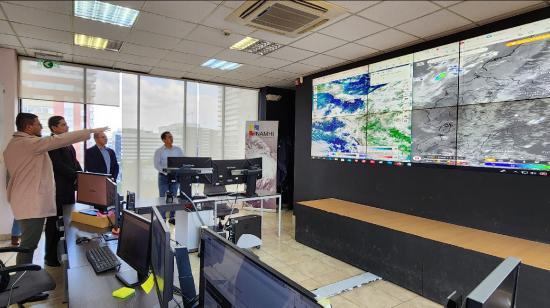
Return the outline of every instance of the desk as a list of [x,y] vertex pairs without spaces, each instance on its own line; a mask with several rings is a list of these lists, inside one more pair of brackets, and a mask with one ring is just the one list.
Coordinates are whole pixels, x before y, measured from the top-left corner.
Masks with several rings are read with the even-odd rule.
[[[115,277],[116,272],[112,271],[100,274],[96,274],[87,259],[85,254],[87,249],[93,248],[105,244],[102,238],[93,239],[90,242],[79,245],[76,244],[77,237],[82,236],[94,237],[96,233],[99,234],[109,231],[106,229],[97,228],[76,222],[71,222],[71,211],[89,208],[89,206],[80,204],[75,204],[68,206],[64,206],[64,216],[63,214],[66,249],[67,254],[64,258],[66,261],[66,283],[69,302],[69,306],[78,307],[88,307],[92,308],[103,307],[159,307],[156,291],[154,287],[148,295],[140,287],[136,288],[136,292],[132,297],[125,300],[114,299],[111,294],[113,290],[117,289],[124,286]],[[116,253],[117,241],[110,241],[107,244],[112,251]],[[123,260],[120,260],[122,264],[120,270],[124,270],[130,268]]]
[[214,216],[217,212],[217,207],[218,203],[225,202],[237,202],[256,201],[260,201],[261,206],[260,210],[262,219],[263,221],[263,204],[264,200],[273,199],[278,199],[278,235],[280,238],[281,228],[281,195],[277,193],[274,194],[264,194],[251,197],[248,197],[240,195],[237,196],[233,195],[226,195],[209,197],[202,199],[197,199],[193,201],[197,208],[200,208],[202,203],[210,202],[214,202]]

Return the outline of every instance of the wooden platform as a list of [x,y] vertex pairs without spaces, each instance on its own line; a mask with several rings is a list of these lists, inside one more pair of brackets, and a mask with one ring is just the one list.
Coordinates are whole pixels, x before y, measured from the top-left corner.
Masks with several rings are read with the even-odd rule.
[[298,202],[302,205],[384,227],[435,241],[502,258],[510,256],[518,257],[524,264],[550,271],[550,245],[518,238],[432,220],[377,208],[337,199],[322,199],[320,200]]

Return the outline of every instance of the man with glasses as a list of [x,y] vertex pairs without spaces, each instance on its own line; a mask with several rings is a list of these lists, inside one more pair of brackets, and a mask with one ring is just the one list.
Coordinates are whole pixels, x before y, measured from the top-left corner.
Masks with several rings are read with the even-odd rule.
[[41,236],[46,218],[57,214],[55,199],[55,184],[52,163],[47,151],[56,149],[89,139],[91,133],[103,132],[109,129],[107,127],[92,129],[85,129],[42,138],[41,132],[42,126],[37,116],[30,113],[19,113],[16,118],[16,125],[17,129],[3,153],[6,166],[9,176],[7,195],[15,219],[21,223],[21,247],[31,249],[30,253],[17,253],[16,264],[32,263],[33,255]]

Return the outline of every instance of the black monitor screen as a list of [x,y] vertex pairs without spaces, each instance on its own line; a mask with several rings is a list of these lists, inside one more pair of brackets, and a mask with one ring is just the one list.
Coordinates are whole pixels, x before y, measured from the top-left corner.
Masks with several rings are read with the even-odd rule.
[[198,304],[203,307],[321,307],[315,300],[312,293],[301,287],[278,272],[208,229],[203,227],[201,234],[200,303]]
[[505,260],[482,281],[466,298],[466,308],[515,308],[515,301],[520,261],[517,259],[509,257]]
[[233,175],[231,171],[240,170],[244,170],[248,169],[248,164],[247,160],[243,159],[237,160],[213,160],[212,163],[213,164],[214,182],[220,185],[242,184],[246,182],[246,178],[243,173],[243,175]]
[[160,305],[162,308],[167,307],[169,302],[173,297],[172,293],[173,291],[174,255],[173,251],[170,245],[170,234],[169,229],[157,208],[153,207],[151,226],[151,268],[154,276],[155,284]]
[[122,217],[122,225],[117,250],[117,255],[121,258],[140,274],[145,276],[148,274],[149,266],[149,253],[150,251],[149,238],[151,222],[145,218],[132,212],[124,210]]

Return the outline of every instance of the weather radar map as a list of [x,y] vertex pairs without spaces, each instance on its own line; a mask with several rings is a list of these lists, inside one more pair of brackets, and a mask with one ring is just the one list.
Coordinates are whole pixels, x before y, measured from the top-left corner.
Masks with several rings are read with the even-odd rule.
[[312,143],[311,154],[313,158],[377,164],[405,166],[449,166],[453,168],[479,169],[526,175],[550,176],[550,18],[386,60],[319,78],[313,79]]

